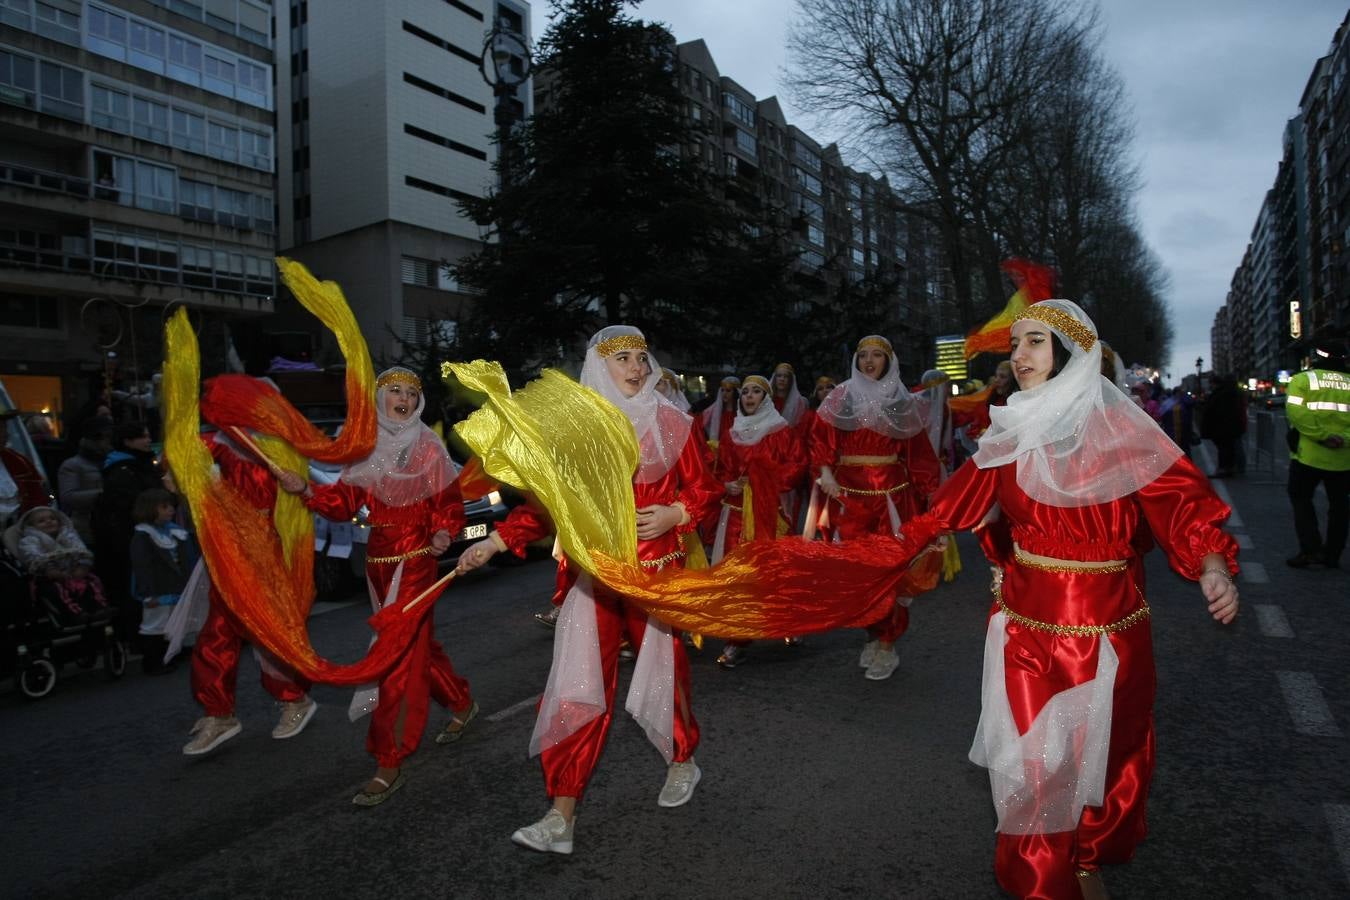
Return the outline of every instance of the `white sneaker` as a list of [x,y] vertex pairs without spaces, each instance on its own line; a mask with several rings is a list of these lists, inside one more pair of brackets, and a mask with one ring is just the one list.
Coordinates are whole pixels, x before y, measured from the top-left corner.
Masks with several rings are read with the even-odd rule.
[[542,819],[531,825],[518,829],[512,834],[511,839],[514,843],[537,851],[564,854],[571,854],[573,850],[573,842],[574,822],[568,823],[558,810],[552,808]]
[[272,738],[277,739],[287,739],[298,735],[303,731],[317,710],[317,703],[311,698],[307,696],[301,700],[282,703],[281,713],[277,724],[272,731]]
[[866,642],[859,658],[859,666],[863,668],[869,668],[872,664],[874,658],[879,648],[879,641],[875,640],[870,640]]
[[668,768],[667,777],[658,797],[658,805],[667,808],[679,807],[687,803],[692,798],[695,788],[701,779],[701,772],[692,758],[686,762],[672,763]]
[[194,736],[183,748],[184,755],[200,755],[208,753],[229,739],[239,734],[243,727],[236,717],[214,717],[209,716],[198,719],[190,733]]
[[886,680],[893,674],[899,663],[898,655],[894,649],[884,650],[878,647],[865,674],[866,679],[875,681]]

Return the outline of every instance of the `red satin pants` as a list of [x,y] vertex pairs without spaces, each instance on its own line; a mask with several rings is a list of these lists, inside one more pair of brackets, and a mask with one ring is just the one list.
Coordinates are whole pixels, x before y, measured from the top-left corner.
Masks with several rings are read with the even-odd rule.
[[[433,636],[433,614],[430,610],[425,616],[413,640],[395,664],[380,681],[378,704],[372,715],[365,745],[380,767],[396,768],[417,750],[427,723],[430,699],[455,712],[465,712],[473,703],[469,683],[455,672],[442,646]],[[422,556],[405,561],[397,603],[413,599],[436,580],[437,569],[434,557]],[[397,564],[368,564],[367,572],[379,596],[383,597],[388,589]]]
[[[1112,723],[1102,806],[1084,808],[1077,831],[1027,835],[998,834],[994,869],[1000,886],[1014,896],[1030,898],[1080,898],[1077,870],[1127,862],[1146,833],[1146,809],[1154,762],[1153,704],[1156,687],[1150,626],[1146,620],[1107,637],[1120,660],[1113,692]],[[1005,570],[1004,595],[1012,609],[1035,620],[1073,624],[1109,624],[1131,614],[1142,602],[1134,584],[1143,582],[1137,559],[1128,572],[1111,575],[1056,574],[1030,570],[1014,563]],[[1008,697],[1018,729],[1024,733],[1052,695],[1092,679],[1096,672],[1099,637],[1061,637],[1009,623],[1004,662]]]
[[[218,594],[214,583],[210,588],[208,614],[194,646],[191,662],[191,681],[194,697],[209,717],[228,717],[234,714],[239,657],[245,638],[245,632]],[[268,657],[272,666],[288,675],[280,679],[262,668],[261,681],[264,689],[279,702],[296,702],[306,695],[310,685],[308,681],[291,672],[275,658]]]
[[[540,758],[549,797],[573,797],[580,800],[601,754],[614,715],[619,665],[619,650],[625,631],[635,653],[640,649],[647,623],[647,614],[597,583],[594,588],[597,627],[606,703],[606,710],[556,745],[541,752]],[[691,709],[690,669],[683,644],[678,634],[671,634],[674,648],[675,682],[673,737],[673,762],[685,762],[693,756],[699,740],[699,727]]]

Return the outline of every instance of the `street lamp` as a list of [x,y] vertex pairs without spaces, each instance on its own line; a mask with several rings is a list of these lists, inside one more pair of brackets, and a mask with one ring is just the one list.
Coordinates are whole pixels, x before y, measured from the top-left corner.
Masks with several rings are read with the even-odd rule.
[[1203,382],[1202,378],[1203,362],[1203,357],[1197,357],[1196,361],[1197,377],[1197,396],[1203,396]]
[[525,83],[531,75],[532,60],[527,42],[522,33],[498,17],[485,39],[480,59],[480,73],[486,83],[494,90],[494,120],[500,164],[499,175],[503,188],[510,182],[510,155],[509,144],[510,130],[517,118],[510,105],[510,101],[519,86]]

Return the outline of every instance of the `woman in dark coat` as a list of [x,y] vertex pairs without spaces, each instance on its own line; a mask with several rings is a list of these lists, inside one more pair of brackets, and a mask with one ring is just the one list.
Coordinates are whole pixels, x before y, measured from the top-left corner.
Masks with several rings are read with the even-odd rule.
[[137,496],[143,491],[163,486],[162,474],[152,450],[149,431],[141,422],[118,425],[114,432],[113,449],[104,462],[102,490],[91,513],[91,526],[95,542],[95,568],[101,578],[107,597],[118,610],[118,637],[130,641],[138,630],[141,619],[141,604],[131,595],[130,544],[135,524],[132,513]]

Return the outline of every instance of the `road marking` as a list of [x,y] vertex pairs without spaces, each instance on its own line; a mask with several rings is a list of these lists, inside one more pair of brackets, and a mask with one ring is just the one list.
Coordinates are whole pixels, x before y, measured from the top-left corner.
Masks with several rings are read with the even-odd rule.
[[1247,550],[1254,549],[1254,544],[1250,535],[1246,533],[1238,533],[1233,535],[1240,549],[1245,549]]
[[348,601],[328,601],[316,602],[311,608],[310,617],[324,614],[356,605],[360,601],[354,600]]
[[1266,584],[1270,581],[1268,573],[1263,564],[1256,562],[1244,562],[1241,563],[1241,569],[1240,576],[1245,582],[1253,584]]
[[1341,863],[1344,875],[1350,881],[1350,806],[1331,804],[1324,804],[1324,812],[1334,838],[1335,847]]
[[1272,604],[1253,604],[1252,607],[1258,620],[1258,624],[1262,634],[1267,637],[1286,638],[1294,638],[1294,633],[1281,606]]
[[1312,674],[1307,672],[1276,671],[1276,674],[1288,709],[1297,731],[1302,734],[1311,736],[1340,737],[1342,732],[1337,726],[1323,695],[1323,691]]
[[496,723],[500,722],[524,710],[536,707],[543,694],[539,694],[516,703],[497,712],[487,716],[488,721]]

